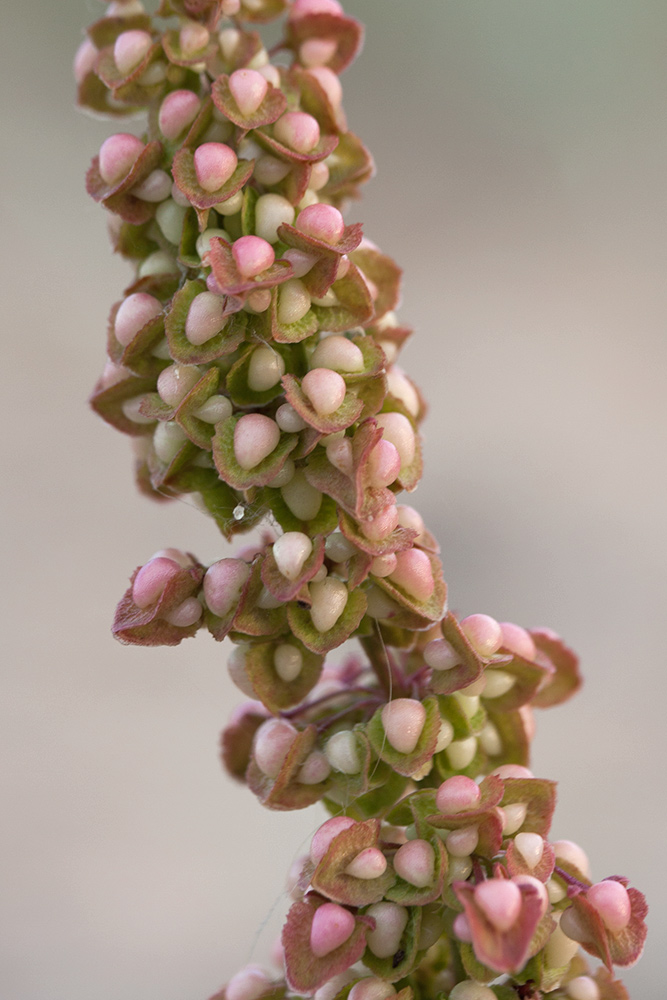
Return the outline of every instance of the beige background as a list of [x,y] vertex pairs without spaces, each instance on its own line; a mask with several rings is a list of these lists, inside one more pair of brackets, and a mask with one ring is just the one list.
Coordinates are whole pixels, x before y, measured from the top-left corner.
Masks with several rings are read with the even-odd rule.
[[[556,628],[581,652],[588,684],[578,699],[541,717],[534,769],[562,781],[554,835],[579,840],[593,858],[595,877],[624,872],[650,895],[651,935],[645,961],[625,978],[636,1000],[661,1000],[665,937],[664,876],[665,518],[665,177],[667,134],[664,117],[666,8],[662,0],[419,0],[349,0],[349,9],[369,24],[365,56],[344,78],[350,123],[375,152],[380,175],[350,214],[406,271],[404,318],[419,330],[403,359],[433,404],[426,428],[427,475],[414,500],[440,538],[453,607]],[[225,650],[203,636],[174,650],[123,649],[108,635],[112,610],[132,569],[162,545],[186,546],[210,563],[227,551],[203,517],[185,504],[157,507],[133,493],[128,442],[93,418],[84,402],[102,364],[106,313],[129,276],[125,264],[108,256],[103,213],[85,197],[82,174],[109,127],[73,113],[69,66],[82,26],[98,14],[94,0],[4,4],[2,15],[3,404],[3,680],[0,843],[1,997],[10,1000],[202,1000],[251,955],[262,962],[284,909],[283,872],[321,816],[316,810],[290,815],[264,813],[249,793],[222,777],[216,759],[217,732],[240,696],[226,679]]]

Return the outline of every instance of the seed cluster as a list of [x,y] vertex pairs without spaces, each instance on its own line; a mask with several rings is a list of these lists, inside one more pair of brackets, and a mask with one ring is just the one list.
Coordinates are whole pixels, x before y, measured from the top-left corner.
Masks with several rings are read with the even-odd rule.
[[[106,366],[92,396],[92,407],[108,422],[134,439],[138,486],[155,499],[187,496],[213,519],[227,540],[264,522],[261,542],[206,566],[191,554],[167,547],[137,569],[115,613],[114,634],[128,644],[173,645],[203,629],[235,643],[228,670],[252,701],[237,711],[221,737],[224,765],[271,809],[295,809],[322,800],[334,817],[322,825],[292,876],[293,900],[279,949],[277,979],[253,966],[240,971],[217,997],[233,1000],[314,993],[319,1000],[378,1000],[440,994],[459,1000],[551,995],[576,1000],[621,1000],[628,995],[609,970],[633,963],[643,947],[646,907],[641,894],[616,877],[592,884],[585,855],[575,844],[547,840],[555,799],[554,785],[528,771],[534,709],[562,703],[580,684],[576,657],[556,635],[474,614],[460,620],[449,611],[437,544],[416,510],[396,500],[416,487],[422,473],[419,427],[426,410],[418,389],[396,362],[410,331],[395,318],[401,270],[342,215],[374,168],[370,155],[347,125],[339,76],[359,50],[363,29],[333,0],[164,0],[152,18],[138,0],[114,0],[90,30],[74,61],[81,107],[113,117],[148,112],[145,132],[113,134],[104,142],[87,175],[87,191],[110,212],[112,247],[134,265],[135,277],[109,315]],[[285,15],[282,39],[267,53],[256,27]],[[356,638],[362,650],[334,663],[329,652]],[[590,974],[579,945],[607,966]]]

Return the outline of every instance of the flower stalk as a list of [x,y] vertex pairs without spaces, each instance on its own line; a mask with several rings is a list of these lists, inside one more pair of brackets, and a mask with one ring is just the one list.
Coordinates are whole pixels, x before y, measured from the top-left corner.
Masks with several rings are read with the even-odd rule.
[[[637,961],[646,935],[644,897],[618,875],[592,883],[585,853],[570,841],[548,842],[556,786],[528,770],[535,710],[563,703],[581,685],[577,658],[557,635],[476,614],[459,619],[449,610],[437,543],[416,510],[397,501],[422,478],[420,431],[426,408],[419,390],[396,362],[411,331],[396,318],[401,270],[343,215],[374,168],[370,153],[347,125],[339,76],[361,48],[362,27],[334,0],[162,0],[154,17],[136,0],[112,0],[79,49],[74,65],[81,107],[112,118],[146,113],[141,135],[121,131],[104,141],[87,174],[87,192],[109,212],[112,245],[134,267],[134,278],[109,313],[106,365],[90,401],[100,417],[134,439],[138,488],[158,500],[188,495],[213,521],[226,541],[260,526],[260,541],[206,565],[191,554],[167,547],[136,569],[116,611],[112,632],[124,643],[173,646],[203,630],[234,643],[229,674],[251,701],[236,711],[222,735],[222,761],[269,809],[298,809],[321,801],[333,817],[322,824],[291,879],[292,903],[276,953],[279,972],[246,966],[211,1000],[314,996],[319,1000],[517,999],[623,1000],[628,995],[611,970]],[[259,28],[281,19],[283,38],[267,52]],[[591,970],[583,952],[603,962]]]

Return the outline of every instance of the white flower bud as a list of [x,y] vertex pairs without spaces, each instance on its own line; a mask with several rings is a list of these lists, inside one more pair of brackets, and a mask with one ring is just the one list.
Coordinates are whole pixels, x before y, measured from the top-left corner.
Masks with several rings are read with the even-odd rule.
[[358,774],[362,767],[356,737],[351,730],[344,730],[336,733],[330,737],[325,746],[325,753],[330,763],[335,770],[345,774]]
[[176,422],[170,421],[158,423],[153,436],[153,445],[156,455],[161,462],[167,465],[173,460],[188,439],[186,434]]
[[376,930],[367,932],[366,939],[367,945],[372,953],[379,958],[388,958],[394,955],[399,947],[403,933],[408,921],[408,910],[400,905],[390,902],[380,902],[369,907],[366,914],[376,921]]
[[260,346],[253,351],[250,359],[248,371],[248,387],[254,392],[262,392],[276,385],[280,380],[285,371],[285,363],[281,354],[268,346]]
[[527,813],[527,805],[524,803],[511,803],[500,809],[503,816],[503,833],[507,836],[511,836],[519,830],[525,821]]
[[226,419],[232,414],[233,410],[232,404],[228,397],[216,394],[208,398],[205,403],[194,412],[195,417],[207,423],[216,424]]
[[280,573],[291,581],[297,580],[302,572],[305,563],[313,551],[313,546],[310,537],[301,532],[289,531],[279,537],[273,545],[273,555]]
[[310,359],[309,365],[310,369],[325,368],[339,372],[352,373],[364,371],[364,360],[362,352],[359,347],[347,338],[341,335],[334,335],[322,339],[316,347]]
[[508,692],[513,687],[516,682],[516,677],[508,672],[501,669],[487,669],[484,674],[485,680],[484,697],[490,699],[498,698]]
[[455,770],[463,770],[471,764],[477,751],[477,741],[476,737],[472,736],[465,739],[454,741],[449,745],[445,751],[451,767]]
[[169,243],[178,246],[180,245],[183,224],[187,210],[184,206],[177,204],[173,197],[164,201],[159,204],[155,214],[155,219],[162,233]]
[[269,193],[258,197],[255,208],[255,234],[273,244],[278,242],[278,229],[280,225],[285,224],[292,225],[294,221],[295,209],[287,199],[280,195],[273,193]]
[[157,391],[163,401],[169,405],[176,407],[199,381],[202,374],[201,369],[196,366],[188,365],[173,364],[163,370],[158,377],[157,384]]
[[297,433],[304,429],[307,425],[303,419],[290,404],[284,403],[277,410],[275,416],[276,421],[280,429],[288,433]]
[[449,995],[450,1000],[496,1000],[496,994],[488,987],[472,980],[466,980],[455,985]]
[[303,655],[300,649],[290,643],[282,643],[276,647],[273,658],[274,666],[277,674],[284,682],[289,683],[296,679],[299,675],[303,666]]
[[281,495],[292,513],[302,521],[309,521],[316,517],[322,502],[322,494],[307,481],[303,470],[297,469],[291,481],[281,488]]
[[280,324],[289,325],[297,322],[304,317],[311,307],[311,298],[303,282],[298,278],[291,278],[280,286],[278,297],[278,320]]
[[544,847],[544,841],[540,834],[525,832],[517,834],[514,842],[516,848],[524,860],[528,867],[532,870],[538,865],[543,855]]
[[328,577],[320,583],[310,583],[309,588],[312,604],[310,615],[314,627],[321,633],[326,632],[333,628],[345,610],[349,594],[347,588],[343,582],[332,577]]

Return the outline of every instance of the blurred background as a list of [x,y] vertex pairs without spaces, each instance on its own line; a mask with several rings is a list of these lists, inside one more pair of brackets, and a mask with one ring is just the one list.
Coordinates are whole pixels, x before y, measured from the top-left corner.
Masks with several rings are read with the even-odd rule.
[[[425,428],[426,476],[412,500],[440,540],[453,609],[557,629],[581,655],[587,684],[577,699],[538,718],[534,771],[561,781],[553,837],[575,839],[591,854],[594,878],[624,873],[650,896],[649,939],[644,961],[623,977],[635,1000],[663,997],[665,919],[664,799],[666,400],[665,261],[667,134],[665,111],[667,8],[661,0],[439,0],[349,0],[347,8],[368,25],[364,56],[343,77],[349,121],[375,154],[379,175],[348,215],[405,268],[403,319],[417,330],[402,359],[432,405]],[[3,398],[7,405],[2,441],[4,550],[0,858],[2,874],[0,997],[15,1000],[203,1000],[247,960],[265,962],[286,908],[283,875],[323,816],[318,810],[270,815],[219,771],[217,732],[241,696],[226,678],[225,649],[203,635],[174,649],[123,648],[110,639],[110,619],[132,569],[164,545],[188,548],[208,564],[230,553],[211,524],[184,502],[158,507],[134,494],[128,441],[93,416],[85,401],[103,363],[107,312],[129,278],[128,266],[108,253],[104,213],[84,193],[83,172],[112,126],[75,113],[69,67],[84,26],[101,14],[96,0],[63,0],[56,4],[6,4],[2,16],[2,174]]]

